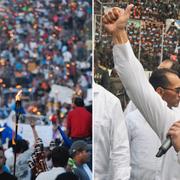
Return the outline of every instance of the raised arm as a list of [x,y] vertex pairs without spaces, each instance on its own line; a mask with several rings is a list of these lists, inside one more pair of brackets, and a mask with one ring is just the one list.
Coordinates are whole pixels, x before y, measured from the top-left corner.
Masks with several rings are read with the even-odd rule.
[[35,123],[32,119],[30,122],[30,125],[32,129],[34,139],[35,143],[36,143],[36,142],[39,137],[35,128]]
[[111,150],[111,154],[110,156],[113,167],[111,170],[113,180],[117,180],[121,179],[124,180],[128,180],[130,175],[130,168],[129,164],[130,159],[129,154],[129,146],[127,130],[121,105],[119,101],[118,101],[113,105],[112,109],[112,113],[111,111],[113,122],[112,120],[111,127],[110,136]]
[[134,54],[130,44],[128,40],[126,29],[126,24],[130,16],[131,8],[132,10],[133,5],[129,5],[125,10],[118,8],[114,8],[103,17],[103,21],[106,29],[110,34],[111,32],[114,45],[113,50],[113,55],[115,67],[122,82],[130,98],[134,103],[161,139],[162,140],[166,138],[166,134],[169,128],[176,119],[177,121],[180,117],[180,114],[175,114],[172,110],[168,108],[166,103],[161,98],[154,90],[148,81],[145,75],[144,70],[142,66],[137,59]]

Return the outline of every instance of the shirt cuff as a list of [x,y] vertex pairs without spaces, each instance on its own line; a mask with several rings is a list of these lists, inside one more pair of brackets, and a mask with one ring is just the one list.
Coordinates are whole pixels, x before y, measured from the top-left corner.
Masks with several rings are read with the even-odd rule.
[[177,154],[178,160],[179,165],[180,163],[180,150]]

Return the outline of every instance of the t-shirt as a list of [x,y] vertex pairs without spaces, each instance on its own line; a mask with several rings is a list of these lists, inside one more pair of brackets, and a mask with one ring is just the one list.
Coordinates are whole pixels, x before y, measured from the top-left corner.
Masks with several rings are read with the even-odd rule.
[[18,179],[14,176],[8,173],[4,172],[1,174],[0,175],[0,179],[5,180],[16,180]]

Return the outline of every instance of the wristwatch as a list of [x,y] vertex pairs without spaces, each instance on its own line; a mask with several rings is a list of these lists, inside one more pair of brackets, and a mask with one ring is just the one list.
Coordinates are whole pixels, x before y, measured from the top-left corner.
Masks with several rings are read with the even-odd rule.
[[180,150],[177,154],[178,162],[180,165]]

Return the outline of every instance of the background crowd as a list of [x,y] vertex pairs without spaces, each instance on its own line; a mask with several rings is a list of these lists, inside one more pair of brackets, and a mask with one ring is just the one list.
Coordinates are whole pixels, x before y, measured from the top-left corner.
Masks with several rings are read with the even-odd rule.
[[[117,77],[117,75],[113,68],[114,66],[112,58],[112,50],[111,38],[105,31],[100,20],[101,15],[102,16],[103,12],[114,6],[124,8],[130,3],[132,3],[135,5],[131,14],[130,20],[128,22],[127,28],[128,32],[128,36],[134,52],[136,56],[140,61],[143,65],[146,71],[151,71],[155,69],[163,60],[168,59],[179,62],[180,56],[179,50],[180,40],[179,22],[180,16],[179,5],[176,0],[174,1],[166,1],[156,0],[150,1],[142,0],[122,1],[116,0],[112,1],[108,0],[106,1],[95,1],[95,25],[96,29],[95,34],[95,60],[96,64],[101,70],[96,71],[95,78],[96,82],[101,84],[112,92],[116,95],[120,97],[122,93],[117,90],[121,89],[121,83],[114,82],[114,77]],[[109,80],[103,83],[102,78],[99,74],[103,74],[103,76],[107,76],[109,73]],[[103,56],[104,52],[106,52],[106,56]],[[109,84],[107,87],[107,82]]]
[[[91,94],[92,80],[92,1],[88,0],[37,0],[39,1],[27,0],[23,1],[19,0],[8,0],[6,1],[0,1],[1,5],[0,12],[0,103],[0,119],[1,127],[5,128],[2,132],[2,142],[5,149],[9,147],[5,153],[8,163],[16,149],[10,143],[8,147],[8,140],[12,139],[14,127],[13,123],[15,106],[15,96],[20,89],[23,89],[22,100],[22,115],[19,122],[21,125],[18,132],[18,137],[22,140],[25,133],[31,132],[29,123],[35,122],[36,131],[40,138],[48,138],[49,140],[43,145],[49,148],[50,144],[46,144],[51,140],[55,141],[56,146],[65,146],[68,150],[73,142],[82,140],[91,145],[92,131],[92,98]],[[30,151],[26,151],[28,147],[25,141],[18,147],[17,154],[26,153],[17,161],[25,166],[19,166],[17,173],[18,179],[28,178],[27,173],[30,169],[27,162],[34,149],[30,148]],[[29,141],[29,145],[32,146],[33,142],[30,136],[34,134],[34,129],[31,134],[27,136],[25,140]],[[88,150],[80,145],[75,149],[79,152]],[[70,156],[64,149],[62,153],[65,153],[64,161]],[[92,168],[91,160],[88,160],[88,167]],[[87,161],[87,153],[85,156],[83,163]],[[75,166],[76,162],[72,159],[71,163]],[[64,162],[62,167],[65,168],[67,162]],[[75,125],[78,130],[73,132]],[[12,167],[8,170],[13,173]],[[33,140],[37,143],[37,137]],[[81,100],[78,104],[76,99]],[[32,173],[35,177],[38,175]],[[44,131],[44,137],[42,136]]]

